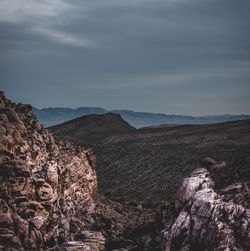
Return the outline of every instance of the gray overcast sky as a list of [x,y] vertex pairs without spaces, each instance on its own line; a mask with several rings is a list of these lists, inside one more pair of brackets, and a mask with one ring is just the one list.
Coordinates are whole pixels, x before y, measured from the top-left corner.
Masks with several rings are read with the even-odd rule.
[[0,87],[6,92],[7,96],[17,102],[30,103],[37,107],[60,106],[67,107],[90,106],[99,106],[109,109],[130,109],[142,111],[197,115],[230,113],[235,114],[243,113],[250,114],[250,0],[244,0],[50,0],[0,0]]

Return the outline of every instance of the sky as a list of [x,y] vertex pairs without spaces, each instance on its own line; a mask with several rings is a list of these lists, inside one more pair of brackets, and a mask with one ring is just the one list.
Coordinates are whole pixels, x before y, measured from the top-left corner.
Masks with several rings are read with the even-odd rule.
[[36,107],[69,107],[92,106],[110,109],[129,109],[137,111],[160,112],[168,114],[200,115],[217,114],[250,114],[250,0],[83,0],[0,0],[0,87],[11,100],[18,102],[29,103]]

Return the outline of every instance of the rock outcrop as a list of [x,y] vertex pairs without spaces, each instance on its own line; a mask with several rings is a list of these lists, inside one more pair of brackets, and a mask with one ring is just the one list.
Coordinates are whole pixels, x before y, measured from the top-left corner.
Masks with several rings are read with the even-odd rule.
[[[91,150],[75,146],[68,142],[58,140],[41,125],[37,121],[29,105],[15,104],[5,98],[4,94],[0,91],[0,250],[62,250],[73,251],[77,250],[90,251],[113,250],[160,250],[158,229],[163,225],[157,223],[167,222],[173,214],[169,204],[158,210],[152,205],[147,208],[144,204],[136,205],[122,204],[112,201],[98,194],[95,168],[96,160]],[[225,179],[223,173],[226,166],[224,162],[218,163],[212,159],[207,158],[202,162],[206,168],[200,168],[193,171],[190,177],[185,179],[177,195],[175,203],[175,212],[177,217],[167,225],[162,233],[162,247],[164,251],[213,250],[250,250],[250,210],[245,208],[243,192],[249,194],[248,183],[240,180],[223,188],[214,186],[214,180]]]
[[32,112],[31,106],[13,103],[5,98],[4,94],[0,91],[0,209],[0,250],[48,250],[58,248],[65,250],[100,250],[104,249],[105,239],[100,232],[89,231],[90,227],[94,221],[92,214],[95,207],[94,197],[96,196],[97,184],[95,169],[95,157],[91,151],[76,147],[69,143],[56,140],[43,126],[39,124]]
[[[223,250],[227,251],[234,250],[250,250],[250,210],[245,208],[241,205],[233,203],[233,200],[225,201],[222,194],[214,191],[214,184],[209,171],[213,172],[217,169],[222,171],[225,166],[225,162],[219,163],[209,158],[204,160],[204,164],[207,168],[200,168],[193,171],[190,177],[184,179],[183,183],[177,194],[175,205],[177,216],[175,220],[162,232],[162,245],[164,251],[170,251],[213,250]],[[238,185],[235,185],[234,188],[242,188]]]

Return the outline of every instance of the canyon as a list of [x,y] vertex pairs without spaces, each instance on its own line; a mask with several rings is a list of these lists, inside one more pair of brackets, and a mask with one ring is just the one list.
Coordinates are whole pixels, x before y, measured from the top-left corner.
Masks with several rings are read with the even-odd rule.
[[[131,126],[118,115],[111,114],[98,116],[83,117],[48,129],[41,125],[33,113],[30,105],[16,104],[7,99],[0,91],[0,201],[0,250],[82,250],[86,251],[111,250],[115,251],[186,250],[250,250],[249,175],[249,121],[232,122],[210,126],[188,126],[169,128],[153,128],[137,130]],[[210,155],[214,158],[204,158]]]

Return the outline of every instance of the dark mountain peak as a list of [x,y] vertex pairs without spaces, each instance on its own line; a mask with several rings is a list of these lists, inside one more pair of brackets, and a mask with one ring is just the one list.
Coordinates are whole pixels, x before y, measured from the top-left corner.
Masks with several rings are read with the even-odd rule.
[[109,112],[111,113],[99,114],[91,114],[83,116],[63,123],[59,125],[54,126],[50,127],[53,129],[57,128],[70,127],[78,127],[80,130],[80,127],[88,128],[95,132],[99,131],[98,132],[110,130],[111,131],[122,131],[135,130],[135,128],[129,124],[129,123],[122,119],[121,115],[120,114]]
[[113,135],[118,133],[122,133],[129,132],[136,130],[136,129],[123,119],[120,114],[110,112],[105,114],[92,114],[80,117],[63,123],[55,126],[50,127],[50,130],[60,136],[62,136],[65,138],[72,138],[72,134],[74,139],[75,137],[85,139],[85,137],[90,137],[96,141],[97,139],[101,139],[108,135]]
[[82,118],[86,117],[85,118],[89,117],[98,118],[96,119],[101,118],[99,119],[103,118],[101,119],[106,118],[118,118],[122,119],[121,115],[118,113],[110,112],[108,112],[104,114],[91,114],[84,116],[80,117]]
[[116,120],[116,122],[123,122],[121,123],[125,124],[129,125],[130,129],[131,127],[135,128],[132,126],[126,121],[122,118],[121,114],[113,112],[108,112],[104,114],[90,114],[89,116],[95,117],[96,119],[109,120]]

